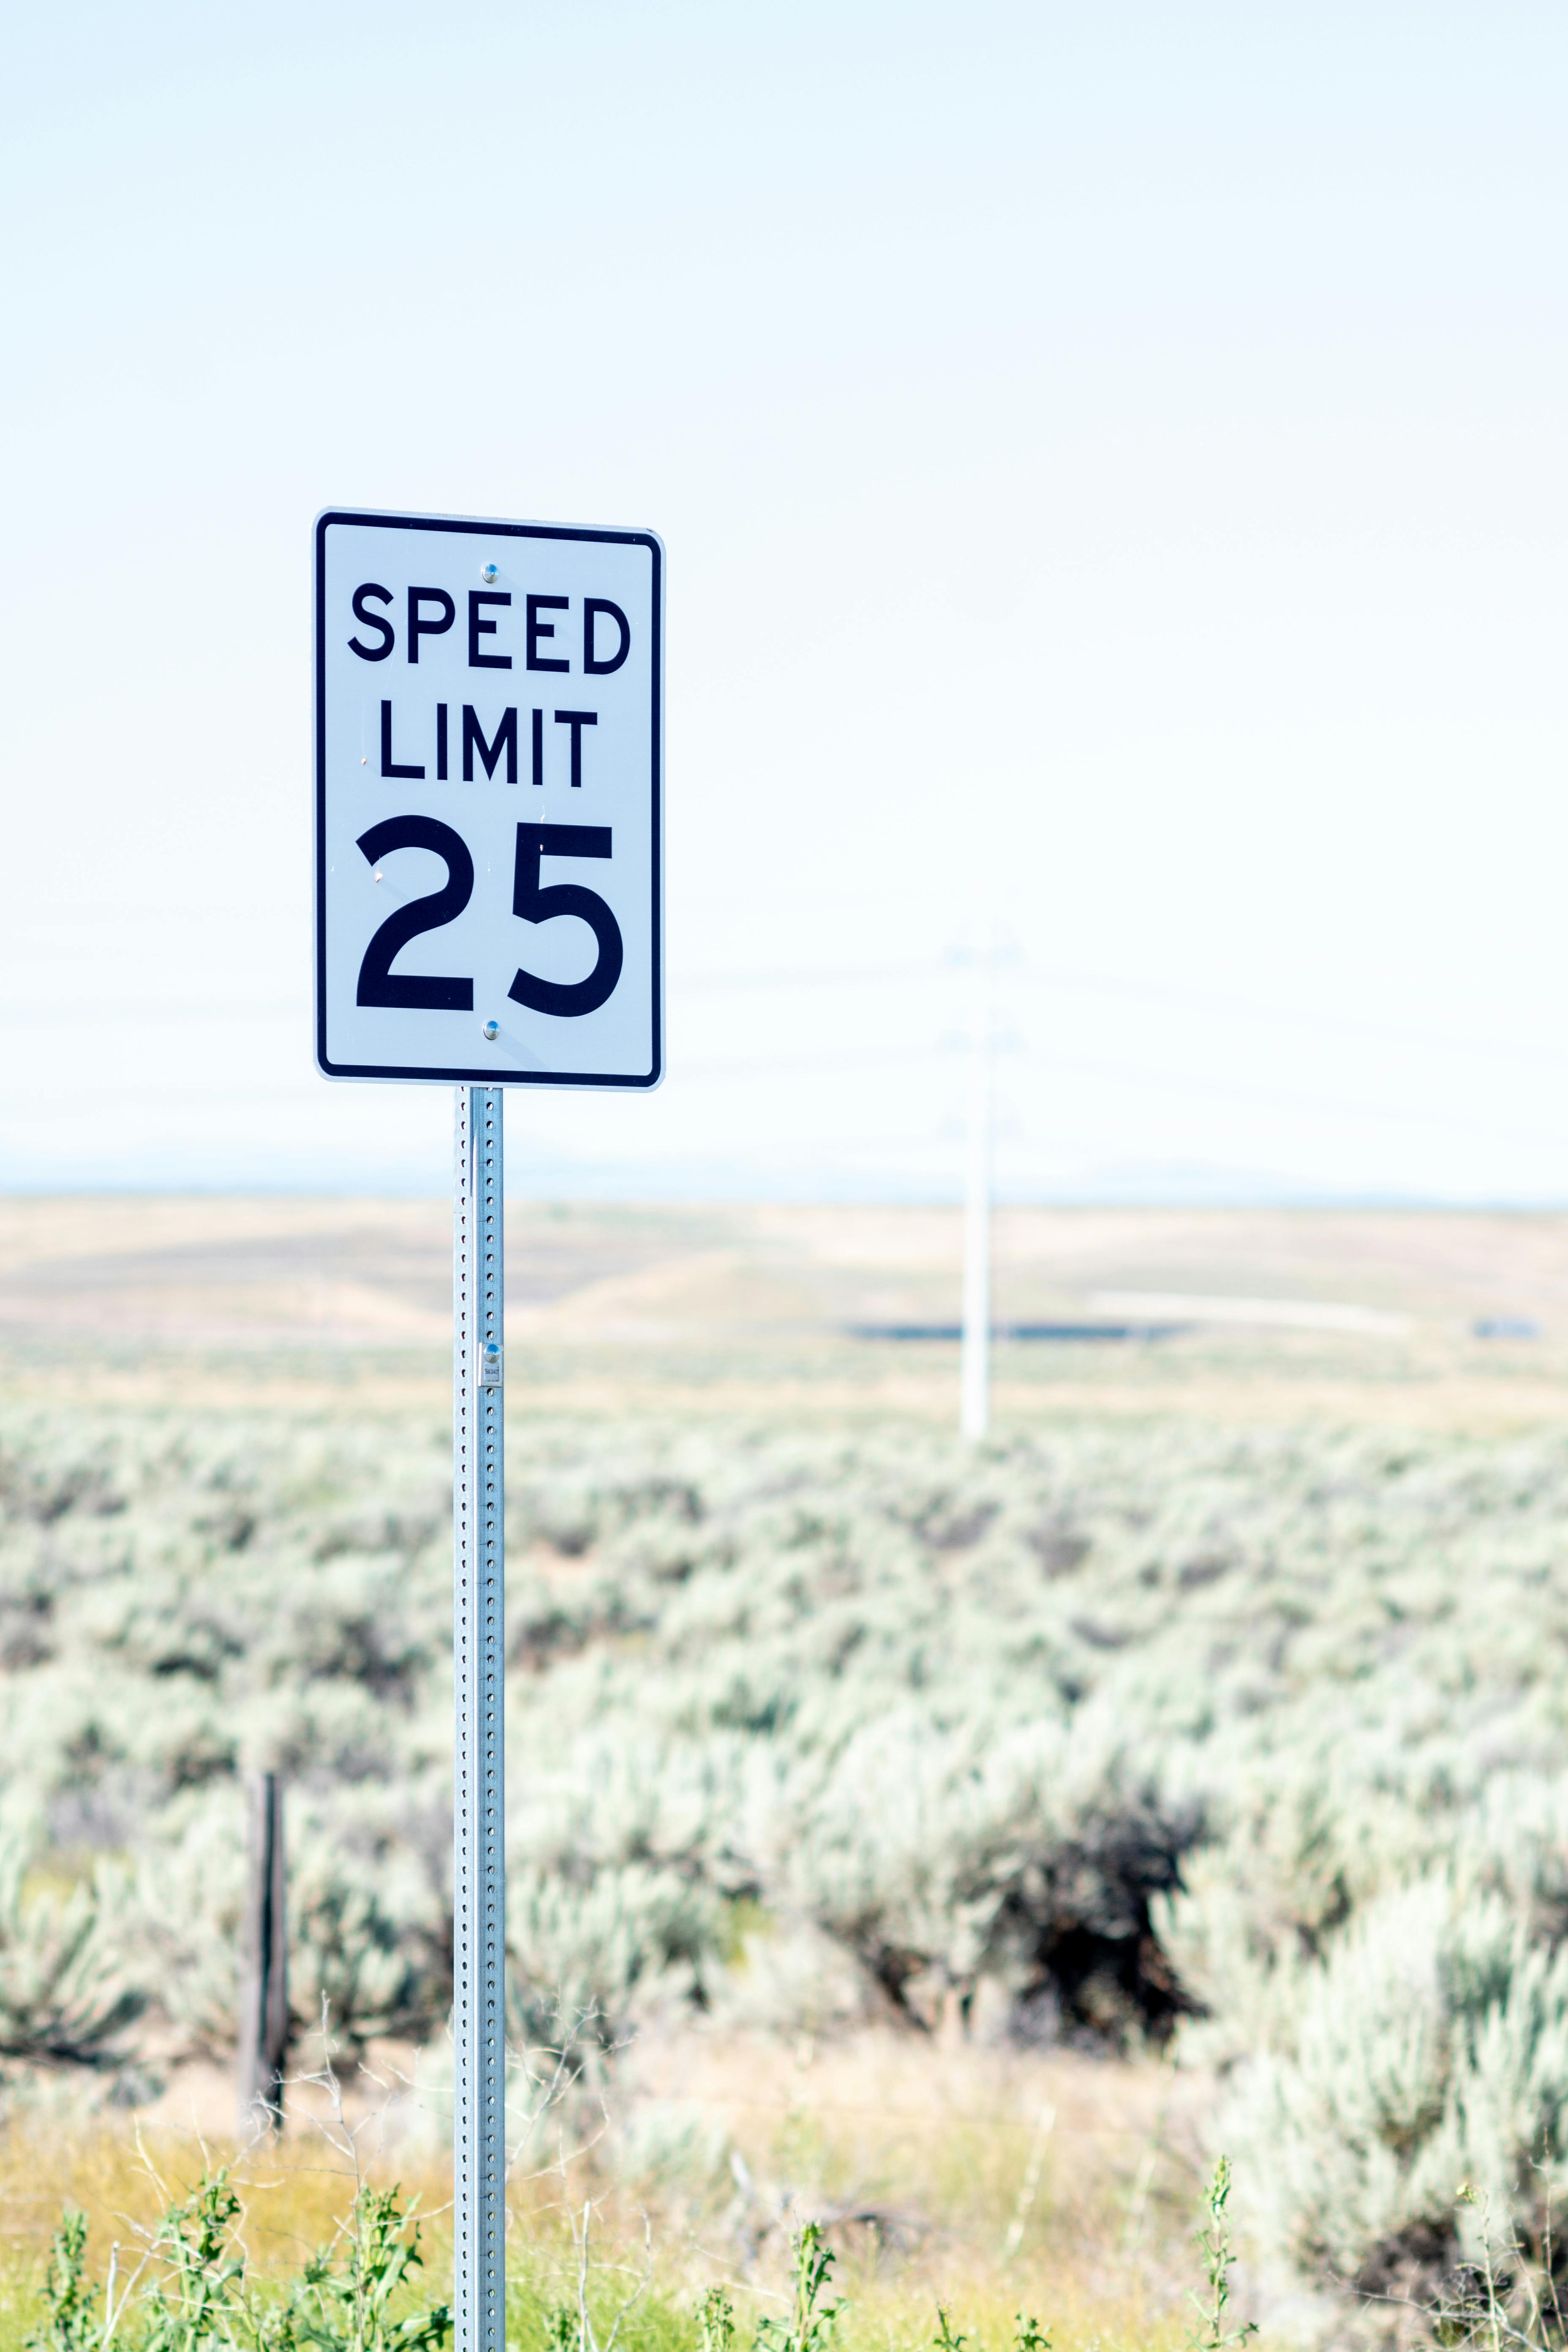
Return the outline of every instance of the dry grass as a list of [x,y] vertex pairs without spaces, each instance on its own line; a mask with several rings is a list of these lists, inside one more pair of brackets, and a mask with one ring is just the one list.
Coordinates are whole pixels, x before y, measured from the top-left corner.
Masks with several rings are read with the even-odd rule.
[[[676,2352],[695,2343],[694,2305],[710,2284],[729,2288],[744,2338],[763,2311],[780,2308],[793,2226],[822,2216],[837,2255],[836,2289],[849,2299],[839,2333],[849,2352],[912,2352],[931,2339],[939,2301],[984,2352],[1004,2352],[1020,2308],[1046,2323],[1058,2351],[1181,2341],[1198,2179],[1186,2112],[1158,2063],[1120,2066],[1060,2053],[1047,2057],[877,2032],[791,2050],[759,2039],[654,2033],[624,2057],[603,2113],[561,2116],[513,2169],[509,2247],[514,2342],[542,2343],[549,2306],[575,2294],[572,2215],[593,2202],[595,2268],[608,2303],[647,2277],[631,2338],[635,2352]],[[318,2102],[299,2095],[283,2140],[244,2151],[172,2123],[52,2113],[47,2099],[16,2112],[0,2147],[0,2345],[17,2344],[33,2319],[47,2238],[68,2200],[89,2215],[91,2269],[101,2278],[113,2245],[121,2266],[168,2196],[188,2190],[207,2163],[232,2162],[246,2201],[242,2234],[257,2270],[279,2278],[331,2237],[353,2195],[353,2170],[305,2111]],[[351,2108],[369,2178],[400,2181],[423,2211],[429,2292],[444,2295],[450,2274],[449,2169],[430,2105],[400,2097],[384,2116],[373,2084]],[[187,2084],[195,2109],[215,2104],[220,2086],[209,2079]]]
[[[1190,2085],[1180,2087],[1157,2062],[1121,2064],[1059,2052],[1047,2055],[871,2032],[835,2043],[784,2046],[683,2034],[632,2053],[626,2103],[632,2131],[655,2120],[670,2137],[682,2123],[703,2125],[740,2154],[753,2186],[749,2214],[730,2223],[740,2231],[784,2213],[834,2216],[842,2274],[863,2315],[900,2342],[916,2342],[939,2299],[996,2342],[999,2315],[1025,2305],[1072,2333],[1143,2333],[1182,2292],[1199,2176]],[[784,2233],[776,2224],[763,2242],[762,2273],[776,2285]]]

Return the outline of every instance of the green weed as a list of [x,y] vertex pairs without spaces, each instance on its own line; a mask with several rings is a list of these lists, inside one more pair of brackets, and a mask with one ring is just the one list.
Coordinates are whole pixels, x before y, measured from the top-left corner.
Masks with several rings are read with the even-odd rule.
[[837,2259],[825,2242],[820,2224],[807,2221],[795,2235],[792,2245],[792,2299],[788,2314],[782,2317],[767,2315],[758,2320],[754,2340],[759,2352],[823,2352],[845,2307],[842,2302],[826,2304],[823,2300]]
[[[333,2243],[307,2259],[298,2277],[279,2288],[253,2285],[236,2227],[244,2208],[226,2170],[220,2169],[168,2206],[147,2237],[142,2261],[116,2309],[98,2318],[99,2288],[86,2277],[87,2222],[79,2210],[68,2208],[53,2241],[44,2281],[45,2323],[26,2336],[27,2352],[105,2352],[112,2340],[132,2352],[436,2352],[452,2332],[449,2307],[437,2304],[394,2314],[421,2265],[416,2228],[397,2189],[361,2189]],[[134,2282],[149,2270],[152,2277],[139,2289]]]
[[1224,2324],[1230,2297],[1229,2275],[1236,2260],[1228,2209],[1233,2175],[1228,2158],[1222,2155],[1205,2191],[1206,2222],[1194,2233],[1205,2273],[1205,2294],[1191,2297],[1198,2322],[1187,2339],[1191,2352],[1229,2352],[1229,2347],[1242,2345],[1258,2330],[1253,2321],[1228,2331]]

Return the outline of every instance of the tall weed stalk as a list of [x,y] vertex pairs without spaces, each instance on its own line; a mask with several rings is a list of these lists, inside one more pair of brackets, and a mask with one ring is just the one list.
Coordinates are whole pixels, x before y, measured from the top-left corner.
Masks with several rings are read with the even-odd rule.
[[1233,2171],[1228,2158],[1222,2155],[1204,2196],[1207,2220],[1194,2234],[1205,2273],[1205,2294],[1191,2297],[1198,2324],[1187,2336],[1189,2352],[1226,2352],[1243,2344],[1258,2330],[1250,2320],[1238,2328],[1226,2329],[1226,2317],[1230,2297],[1230,2273],[1236,2261],[1228,2210]]

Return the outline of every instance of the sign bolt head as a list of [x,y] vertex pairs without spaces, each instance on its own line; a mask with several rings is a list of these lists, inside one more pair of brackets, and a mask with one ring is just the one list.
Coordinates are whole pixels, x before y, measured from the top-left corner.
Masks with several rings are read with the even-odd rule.
[[500,1033],[498,1022],[492,1018],[488,1020],[483,1024],[482,1034],[487,1041],[493,1042],[498,1038]]
[[495,562],[490,562],[484,564],[481,569],[481,577],[487,584],[494,583],[498,576],[498,567]]

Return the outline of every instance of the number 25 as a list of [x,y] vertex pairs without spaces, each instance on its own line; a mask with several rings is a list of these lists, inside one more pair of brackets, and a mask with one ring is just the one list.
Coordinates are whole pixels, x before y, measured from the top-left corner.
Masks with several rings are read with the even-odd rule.
[[[384,820],[358,838],[357,845],[372,866],[399,848],[429,849],[444,860],[448,876],[444,887],[397,909],[379,927],[367,946],[359,974],[355,1002],[363,1006],[460,1011],[473,1010],[472,979],[392,972],[392,959],[416,937],[450,923],[466,909],[474,889],[474,867],[467,845],[454,829],[430,817],[412,814]],[[586,922],[595,934],[598,952],[593,971],[580,982],[552,982],[519,969],[508,992],[510,998],[531,1010],[561,1017],[580,1017],[603,1006],[618,983],[624,962],[624,943],[616,916],[603,898],[579,884],[540,885],[540,865],[545,856],[609,859],[613,851],[610,827],[519,824],[517,827],[512,913],[530,923],[542,923],[559,916],[574,915]]]

